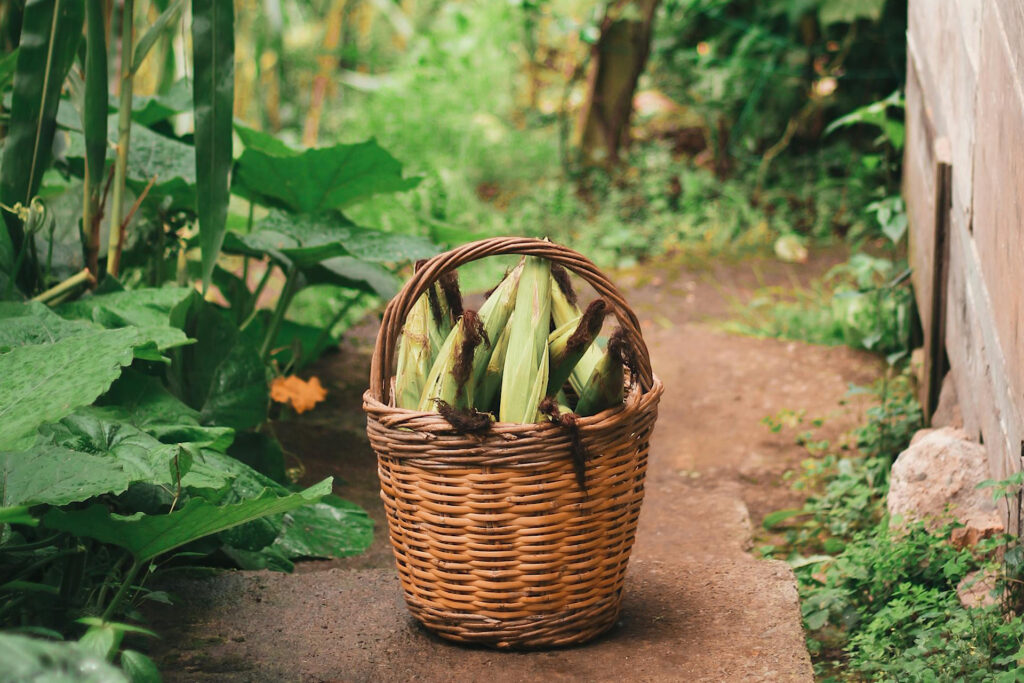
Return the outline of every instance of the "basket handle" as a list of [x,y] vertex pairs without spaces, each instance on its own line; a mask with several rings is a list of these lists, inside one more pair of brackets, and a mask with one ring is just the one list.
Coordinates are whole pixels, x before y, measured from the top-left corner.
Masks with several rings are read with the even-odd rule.
[[542,257],[559,264],[576,273],[592,286],[597,293],[612,305],[619,323],[636,352],[637,362],[637,380],[645,393],[653,387],[653,377],[648,349],[643,339],[638,318],[614,285],[592,262],[577,252],[566,247],[539,239],[522,237],[495,237],[466,244],[436,256],[425,262],[386,307],[371,360],[370,391],[374,399],[384,402],[385,387],[389,384],[396,347],[405,319],[419,297],[442,275],[467,263],[492,255],[520,254]]

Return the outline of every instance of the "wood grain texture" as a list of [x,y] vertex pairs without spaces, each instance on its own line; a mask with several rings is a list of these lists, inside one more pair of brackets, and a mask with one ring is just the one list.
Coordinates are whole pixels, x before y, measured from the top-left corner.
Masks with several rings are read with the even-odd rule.
[[906,110],[907,132],[904,150],[903,194],[906,204],[910,229],[908,258],[913,271],[913,282],[918,308],[921,314],[923,329],[929,329],[931,324],[930,309],[932,278],[932,257],[934,250],[934,151],[935,127],[926,102],[917,59],[913,51],[908,49],[907,83],[906,88]]
[[[1024,435],[1024,279],[1024,123],[1024,4],[1016,0],[950,0],[942,2],[911,0],[908,7],[907,124],[903,188],[910,225],[910,257],[917,299],[926,333],[944,328],[945,346],[968,434],[986,444],[992,477],[1002,479],[1022,469]],[[947,215],[936,211],[936,140],[948,138],[952,168],[951,209]],[[943,251],[936,239],[936,223],[948,217],[948,261],[943,275]],[[1020,529],[1020,509],[1006,507],[1008,530]],[[934,340],[929,345],[926,366],[941,352]]]
[[974,164],[973,234],[985,283],[991,298],[994,327],[1006,359],[1006,371],[1010,379],[1009,390],[1017,403],[1024,406],[1024,290],[1021,286],[1024,275],[1024,207],[1021,201],[1024,183],[1024,98],[1014,84],[1017,76],[1012,63],[1012,52],[1024,50],[1024,44],[1009,43],[994,5],[986,5],[981,48],[981,68],[978,85],[977,130]]

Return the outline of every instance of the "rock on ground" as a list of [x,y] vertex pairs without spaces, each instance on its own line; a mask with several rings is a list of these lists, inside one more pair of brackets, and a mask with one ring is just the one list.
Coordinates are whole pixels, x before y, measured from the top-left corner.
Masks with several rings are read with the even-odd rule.
[[952,541],[960,547],[973,545],[983,538],[1002,532],[1004,528],[990,490],[977,487],[990,477],[985,447],[969,440],[965,432],[952,426],[938,429],[920,430],[914,437],[909,447],[899,455],[892,468],[887,504],[894,525],[921,520],[932,531],[953,520],[961,522],[965,527],[954,530]]

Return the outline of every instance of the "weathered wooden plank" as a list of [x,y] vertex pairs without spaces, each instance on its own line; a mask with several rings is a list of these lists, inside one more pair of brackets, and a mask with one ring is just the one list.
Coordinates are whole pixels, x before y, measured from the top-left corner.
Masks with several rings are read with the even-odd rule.
[[[950,253],[946,311],[946,345],[949,355],[952,373],[958,396],[964,397],[960,402],[966,432],[985,443],[992,477],[1002,480],[1021,469],[1021,447],[1024,442],[1024,423],[1019,405],[1010,390],[1006,367],[995,329],[992,304],[985,282],[976,245],[966,226],[955,217],[950,227]],[[1016,531],[1019,510],[1005,508],[1010,531]]]
[[999,12],[993,3],[984,8],[981,48],[981,67],[978,80],[973,195],[973,235],[979,257],[980,270],[991,298],[994,330],[1005,357],[1005,369],[1009,382],[1008,388],[1017,405],[1024,405],[1024,204],[1021,200],[1024,189],[1024,97],[1015,83],[1014,52],[1024,58],[1024,43],[1011,44],[1003,29]]
[[904,171],[902,192],[906,203],[909,227],[909,243],[908,258],[913,271],[914,290],[924,329],[929,329],[931,325],[932,258],[934,250],[934,151],[935,129],[925,97],[916,55],[908,50],[906,97],[906,137],[904,149]]
[[976,75],[980,64],[979,55],[981,19],[983,4],[983,0],[954,0],[956,19],[959,29],[959,33],[962,37],[967,57]]
[[986,10],[991,9],[982,16],[987,28],[992,28],[989,24],[997,23],[1001,28],[1009,46],[1010,63],[1015,73],[1013,82],[1005,84],[1009,87],[1015,86],[1019,91],[1024,89],[1024,47],[1024,4],[1019,0],[993,0],[986,4]]

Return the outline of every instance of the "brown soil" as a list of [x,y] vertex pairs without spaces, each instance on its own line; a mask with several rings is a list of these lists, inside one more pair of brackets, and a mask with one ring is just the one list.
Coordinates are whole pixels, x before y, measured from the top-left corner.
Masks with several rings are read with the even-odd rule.
[[713,321],[728,316],[731,302],[744,300],[760,285],[806,282],[840,259],[838,254],[825,254],[802,266],[761,259],[701,268],[667,263],[618,276],[643,322],[655,370],[667,386],[652,447],[646,500],[627,582],[621,620],[609,634],[586,646],[548,653],[501,653],[447,644],[416,626],[404,610],[387,543],[373,454],[366,443],[360,397],[365,385],[373,324],[352,334],[339,353],[323,359],[314,370],[329,391],[328,402],[307,415],[276,423],[276,434],[304,468],[307,482],[336,475],[336,493],[364,506],[379,525],[376,538],[368,553],[354,558],[302,563],[292,576],[260,572],[232,572],[210,579],[173,585],[185,604],[153,612],[156,629],[166,636],[154,653],[170,681],[564,680],[569,681],[812,680],[792,573],[784,563],[757,559],[748,552],[765,513],[802,502],[785,478],[807,455],[790,434],[774,434],[760,421],[784,409],[805,410],[808,417],[826,420],[814,438],[834,439],[861,420],[865,403],[845,400],[848,383],[868,384],[882,371],[879,363],[867,354],[794,342],[748,338],[723,333]]

